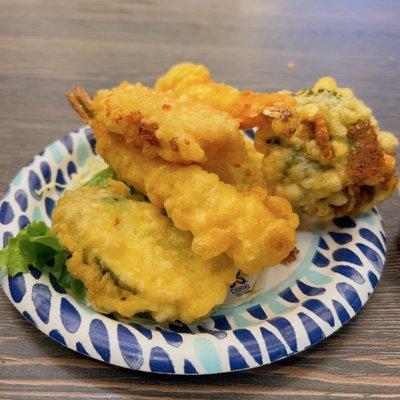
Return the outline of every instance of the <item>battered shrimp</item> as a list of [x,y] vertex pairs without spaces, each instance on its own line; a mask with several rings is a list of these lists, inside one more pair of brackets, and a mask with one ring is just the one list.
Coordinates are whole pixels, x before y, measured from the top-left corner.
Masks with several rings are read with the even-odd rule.
[[79,86],[67,94],[67,98],[77,112],[86,122],[93,120],[100,122],[111,132],[123,136],[128,145],[140,147],[145,155],[152,156],[158,156],[168,161],[187,164],[195,162],[203,164],[217,160],[218,162],[239,163],[246,160],[246,152],[243,136],[239,129],[239,122],[228,114],[192,100],[174,99],[162,92],[145,87],[139,83],[135,84],[124,82],[112,90],[100,90],[91,102],[90,97]]
[[234,187],[221,181],[217,175],[208,172],[197,165],[184,165],[170,163],[159,157],[150,157],[144,154],[138,142],[134,147],[126,136],[112,133],[96,114],[94,110],[94,115],[90,118],[97,144],[96,150],[108,163],[122,180],[132,185],[149,198],[151,202],[160,208],[164,208],[178,229],[190,232],[194,235],[191,248],[193,252],[208,260],[225,252],[244,273],[254,273],[260,271],[263,267],[275,265],[287,256],[295,245],[295,230],[298,224],[298,216],[294,214],[288,201],[279,197],[269,196],[263,189],[255,187],[247,193],[241,193]]
[[154,87],[169,94],[202,102],[218,110],[222,110],[239,119],[241,128],[245,129],[262,125],[265,119],[264,115],[264,111],[270,107],[280,105],[284,106],[288,109],[294,105],[295,103],[291,95],[280,93],[261,93],[249,91],[242,91],[232,86],[222,83],[215,83],[212,79],[209,71],[205,66],[188,63],[182,63],[174,66],[164,75],[159,78]]

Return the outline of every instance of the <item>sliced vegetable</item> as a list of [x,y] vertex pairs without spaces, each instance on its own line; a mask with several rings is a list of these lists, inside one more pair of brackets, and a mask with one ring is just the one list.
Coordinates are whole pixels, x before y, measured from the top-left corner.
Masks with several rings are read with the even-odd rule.
[[117,179],[117,177],[114,171],[110,168],[107,168],[97,173],[88,181],[83,185],[86,186],[101,186],[106,187],[109,179]]

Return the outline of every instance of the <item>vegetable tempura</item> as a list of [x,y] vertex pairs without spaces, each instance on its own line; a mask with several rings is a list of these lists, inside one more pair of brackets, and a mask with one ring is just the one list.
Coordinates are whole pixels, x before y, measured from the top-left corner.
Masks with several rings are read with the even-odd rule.
[[154,319],[159,322],[180,320],[189,323],[206,315],[216,306],[224,301],[230,284],[235,280],[237,269],[229,257],[222,255],[207,261],[196,255],[190,249],[192,235],[188,232],[179,231],[162,211],[150,203],[136,201],[131,198],[128,187],[120,182],[109,180],[109,187],[92,186],[66,192],[58,202],[53,212],[53,232],[72,255],[66,262],[67,268],[73,277],[82,281],[87,289],[87,299],[95,308],[107,313],[117,313],[124,317],[131,317],[137,313],[149,311]]
[[287,198],[296,209],[315,217],[326,219],[349,214],[355,215],[370,208],[390,196],[396,188],[397,182],[394,150],[398,142],[391,133],[381,131],[370,109],[347,88],[340,88],[332,78],[326,77],[319,80],[312,89],[299,91],[295,96],[296,106],[294,111],[280,107],[272,108],[265,124],[256,134],[255,144],[257,149],[265,155],[262,167],[268,190],[277,195]]

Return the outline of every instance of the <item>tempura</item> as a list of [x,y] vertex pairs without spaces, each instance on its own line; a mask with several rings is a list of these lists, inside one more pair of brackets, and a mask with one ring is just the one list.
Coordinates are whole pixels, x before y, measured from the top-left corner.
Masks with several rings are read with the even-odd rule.
[[294,100],[290,94],[276,93],[265,93],[253,92],[248,90],[242,91],[232,86],[222,83],[217,83],[212,80],[209,70],[203,65],[198,65],[190,63],[182,63],[174,66],[164,75],[159,78],[155,84],[155,88],[168,94],[179,97],[183,99],[187,98],[192,100],[199,101],[212,107],[217,110],[225,111],[234,117],[239,119],[241,128],[245,129],[263,125],[265,118],[263,112],[271,106],[281,105],[289,108],[295,104]]
[[[158,156],[168,161],[187,164],[197,162],[202,164],[215,161],[233,163],[245,162],[246,154],[243,136],[239,129],[239,122],[228,114],[210,107],[204,104],[185,99],[174,99],[159,91],[145,87],[139,83],[135,84],[124,82],[112,90],[100,90],[92,101],[89,113],[97,121],[101,122],[110,132],[123,136],[126,144],[141,148],[144,154],[151,157]],[[67,97],[78,112],[83,105],[75,101],[74,92],[70,92]],[[75,91],[81,99],[85,99],[81,88],[76,87]]]
[[66,192],[58,202],[53,212],[53,225],[52,230],[71,254],[66,264],[71,275],[83,282],[87,290],[87,298],[91,305],[104,313],[116,313],[127,318],[141,312],[150,312],[153,318],[159,322],[179,320],[188,323],[207,315],[218,305],[224,301],[230,284],[235,280],[237,269],[230,258],[225,255],[220,255],[207,261],[196,255],[190,250],[192,235],[175,228],[169,218],[162,214],[162,210],[147,202],[136,201],[130,195],[129,188],[120,182],[109,180],[109,187],[92,186]]
[[340,88],[332,78],[326,77],[320,79],[311,89],[299,91],[295,94],[296,106],[294,110],[280,107],[272,108],[264,125],[257,131],[255,141],[256,148],[265,155],[262,163],[262,167],[268,190],[276,195],[286,197],[296,209],[318,218],[327,219],[350,214],[355,215],[367,210],[391,195],[397,186],[396,167],[394,150],[398,143],[392,133],[381,131],[370,109],[347,88]]

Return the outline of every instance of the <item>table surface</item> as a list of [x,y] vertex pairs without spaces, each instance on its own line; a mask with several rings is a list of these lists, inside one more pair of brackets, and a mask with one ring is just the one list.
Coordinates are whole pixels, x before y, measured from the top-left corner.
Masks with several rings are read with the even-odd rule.
[[[244,1],[165,1],[157,0],[135,1],[26,1],[0,1],[0,186],[2,191],[17,171],[44,146],[80,124],[64,99],[63,92],[78,81],[90,90],[112,86],[124,79],[150,84],[172,64],[185,60],[204,63],[212,70],[216,80],[224,80],[243,88],[264,90],[295,89],[308,86],[321,75],[333,75],[341,84],[350,86],[371,106],[384,129],[399,133],[400,81],[400,3],[395,1]],[[388,258],[382,279],[374,295],[353,321],[331,337],[309,350],[276,364],[238,373],[203,377],[168,377],[124,370],[89,359],[56,344],[27,323],[0,292],[0,399],[7,399],[126,399],[208,398],[215,399],[270,398],[294,399],[317,398],[400,398],[400,257],[395,242],[399,212],[398,198],[393,197],[381,207],[389,240]],[[286,67],[289,62],[295,63],[293,70]]]

